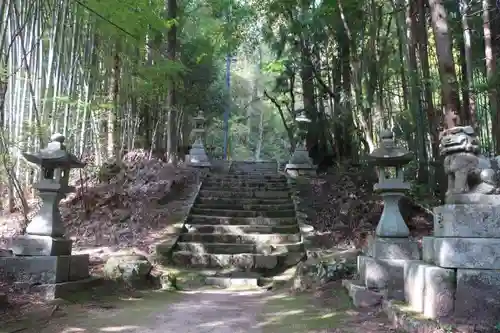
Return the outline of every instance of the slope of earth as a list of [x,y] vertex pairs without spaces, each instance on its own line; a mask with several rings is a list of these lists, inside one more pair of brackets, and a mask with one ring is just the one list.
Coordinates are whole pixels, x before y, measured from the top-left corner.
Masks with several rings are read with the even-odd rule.
[[[332,169],[327,173],[309,180],[308,184],[300,186],[300,195],[311,225],[316,229],[315,244],[322,247],[342,246],[362,248],[367,237],[373,234],[383,210],[383,202],[380,196],[373,192],[373,186],[378,180],[373,168],[347,165]],[[410,198],[404,198],[400,203],[400,209],[404,219],[410,230],[411,236],[418,238],[432,233],[432,212]]]
[[[135,150],[126,154],[120,163],[108,163],[102,168],[93,167],[91,163],[80,172],[73,172],[71,182],[76,188],[76,192],[69,195],[60,204],[62,218],[66,226],[67,236],[73,239],[73,253],[89,253],[94,271],[111,255],[123,249],[148,254],[161,235],[163,229],[177,222],[183,217],[188,206],[186,199],[198,188],[199,172],[180,165],[176,167],[168,164],[158,157],[151,157],[147,151]],[[10,305],[3,314],[0,306],[0,320],[6,317],[17,316],[36,306],[42,308],[48,306],[35,295],[19,294],[15,292],[10,284],[0,280],[0,292],[8,295]],[[0,249],[8,243],[8,239],[22,232],[23,216],[19,213],[0,216]],[[30,201],[29,219],[35,215],[40,206],[40,200],[36,197]]]

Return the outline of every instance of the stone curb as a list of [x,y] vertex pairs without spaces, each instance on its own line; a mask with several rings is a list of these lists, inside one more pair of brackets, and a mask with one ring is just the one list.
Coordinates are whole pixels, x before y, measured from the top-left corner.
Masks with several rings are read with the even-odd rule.
[[[169,260],[172,250],[177,243],[183,230],[192,209],[197,198],[203,183],[203,178],[207,175],[203,173],[200,177],[200,182],[195,190],[190,196],[188,200],[188,208],[185,213],[182,222],[172,226],[171,230],[163,236],[164,238],[161,242],[156,245],[155,250],[155,261],[160,263],[164,262],[165,259]],[[161,254],[158,253],[161,252]]]
[[394,328],[402,330],[408,333],[497,333],[499,330],[493,326],[489,326],[469,324],[458,324],[441,322],[423,317],[421,314],[406,309],[404,305],[390,300],[382,300],[382,308],[387,315],[390,322]]

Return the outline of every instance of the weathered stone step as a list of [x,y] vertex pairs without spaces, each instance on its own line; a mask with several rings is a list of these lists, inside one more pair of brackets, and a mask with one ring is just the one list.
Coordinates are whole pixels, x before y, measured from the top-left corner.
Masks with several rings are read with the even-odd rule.
[[287,234],[295,234],[300,233],[300,229],[298,225],[295,224],[291,225],[240,225],[202,224],[191,224],[185,234],[189,233],[196,234],[207,234],[211,233],[216,234],[236,234],[240,235],[255,234],[272,234],[279,233],[284,235]]
[[255,181],[261,181],[274,182],[272,181],[279,182],[286,182],[286,177],[282,175],[277,174],[273,175],[259,174],[250,175],[240,174],[210,174],[205,178],[212,180],[212,179],[217,180],[237,180],[250,181],[248,182]]
[[286,191],[238,191],[234,189],[225,191],[226,190],[207,190],[201,189],[198,196],[205,197],[214,198],[218,198],[222,197],[227,198],[233,197],[231,198],[286,198],[290,197],[290,193]]
[[273,255],[278,254],[283,254],[289,252],[295,252],[304,251],[304,246],[302,242],[285,244],[253,244],[231,243],[211,243],[189,242],[178,242],[175,247],[181,251],[187,251],[202,254],[206,253],[213,254],[238,254],[245,253]]
[[225,288],[241,290],[253,290],[261,288],[266,282],[259,273],[251,272],[242,272],[231,270],[228,272],[217,272],[213,274],[205,274],[205,281],[204,281],[206,285],[216,286],[221,288]]
[[294,205],[290,200],[288,203],[268,204],[241,204],[237,201],[230,203],[220,203],[215,201],[211,203],[195,203],[194,207],[197,209],[214,209],[235,210],[239,210],[243,211],[247,210],[256,211],[267,211],[290,210],[294,210]]
[[255,211],[253,210],[216,209],[212,208],[211,209],[201,208],[195,205],[191,210],[191,215],[199,215],[223,217],[249,217],[247,218],[256,217],[272,218],[291,217],[295,217],[295,209],[281,210]]
[[206,198],[198,197],[195,203],[198,204],[219,204],[230,205],[234,207],[236,205],[265,205],[267,204],[272,205],[276,205],[289,204],[292,202],[291,198],[265,198],[263,199],[255,198]]
[[213,268],[217,269],[232,268],[246,270],[259,270],[263,269],[270,270],[277,268],[290,266],[296,264],[303,258],[304,254],[300,252],[294,253],[290,252],[285,254],[267,255],[246,253],[236,254],[211,254],[205,253],[201,254],[184,251],[177,251],[172,253],[172,264],[179,265],[184,267],[199,268]]
[[191,242],[214,243],[228,243],[251,244],[255,243],[268,244],[272,244],[293,243],[301,241],[301,233],[291,234],[278,234],[280,233],[272,234],[245,234],[211,233],[206,234],[196,233],[181,233],[179,240],[181,242]]
[[204,181],[201,189],[210,190],[208,189],[215,190],[230,188],[235,188],[247,191],[252,190],[267,191],[271,190],[272,191],[287,191],[290,189],[286,183],[277,183],[273,184],[263,183],[259,182],[259,183],[248,184],[237,182],[239,183],[227,182],[208,182]]
[[231,175],[241,176],[248,177],[273,177],[280,176],[277,171],[265,171],[257,170],[253,170],[251,171],[232,171],[228,174]]
[[197,224],[214,225],[267,225],[271,226],[282,225],[293,225],[297,224],[296,217],[277,217],[273,218],[265,217],[240,217],[218,216],[212,216],[191,214],[187,219],[187,223],[191,225]]

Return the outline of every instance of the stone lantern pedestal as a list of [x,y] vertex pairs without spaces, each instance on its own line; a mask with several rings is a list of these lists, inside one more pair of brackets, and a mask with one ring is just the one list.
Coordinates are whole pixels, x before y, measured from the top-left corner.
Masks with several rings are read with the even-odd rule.
[[289,161],[285,166],[285,172],[289,175],[294,178],[300,176],[314,176],[317,172],[317,168],[310,157],[306,147],[305,138],[307,131],[307,125],[312,121],[306,117],[304,112],[303,112],[295,119],[298,124],[299,129],[299,133],[301,141],[296,145],[294,152],[291,157]]
[[206,151],[203,141],[204,133],[205,133],[204,124],[205,119],[201,110],[197,116],[193,118],[194,122],[194,127],[192,131],[195,138],[195,140],[189,152],[188,163],[191,166],[201,168],[211,168],[212,165]]
[[370,157],[378,172],[379,182],[374,186],[374,190],[380,194],[384,201],[384,209],[376,230],[375,237],[370,239],[363,255],[358,256],[358,272],[360,279],[356,281],[343,281],[356,306],[369,306],[377,304],[385,297],[404,299],[404,269],[407,262],[413,260],[419,260],[420,252],[417,242],[409,239],[409,230],[401,215],[398,204],[400,199],[411,186],[404,182],[402,167],[410,162],[413,154],[403,149],[395,146],[392,133],[384,130],[381,134],[381,145],[371,153]]
[[70,169],[75,168],[81,168],[86,166],[73,155],[67,152],[63,143],[65,138],[59,134],[54,134],[46,148],[35,154],[23,154],[26,160],[41,167],[40,180],[35,186],[38,190],[42,201],[42,207],[38,213],[27,226],[25,234],[11,239],[11,245],[12,257],[0,257],[0,277],[15,279],[17,287],[24,288],[30,288],[34,286],[37,290],[44,291],[48,299],[60,297],[67,292],[73,291],[94,280],[89,277],[89,255],[72,255],[72,241],[65,237],[65,230],[62,222],[58,205],[61,199],[74,190],[68,183]]

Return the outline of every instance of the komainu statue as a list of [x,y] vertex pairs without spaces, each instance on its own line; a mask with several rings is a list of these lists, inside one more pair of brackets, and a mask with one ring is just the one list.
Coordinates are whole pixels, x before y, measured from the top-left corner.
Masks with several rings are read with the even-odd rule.
[[493,165],[499,166],[498,164],[479,155],[480,148],[478,139],[472,126],[461,126],[451,128],[444,131],[440,143],[440,153],[444,158],[444,171],[448,178],[448,188],[446,196],[457,194],[495,194],[499,193],[498,186],[498,177],[497,175],[498,167],[494,169]]

